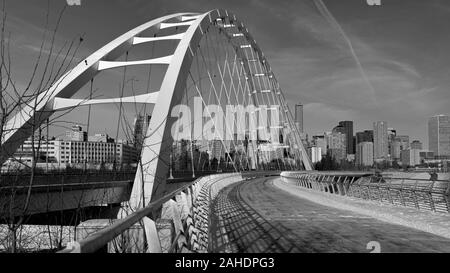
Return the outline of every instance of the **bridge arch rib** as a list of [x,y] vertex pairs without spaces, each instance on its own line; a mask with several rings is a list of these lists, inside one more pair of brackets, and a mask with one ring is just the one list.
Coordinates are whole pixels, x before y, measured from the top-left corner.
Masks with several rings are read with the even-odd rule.
[[[61,109],[89,104],[122,102],[122,98],[105,101],[82,101],[70,99],[76,92],[103,70],[126,66],[139,65],[168,65],[158,93],[153,95],[151,99],[144,102],[155,103],[153,113],[143,145],[140,164],[137,171],[129,205],[132,208],[139,208],[163,194],[168,168],[169,154],[165,152],[172,144],[171,127],[174,121],[170,116],[174,106],[180,104],[183,97],[183,91],[186,87],[186,83],[193,60],[202,39],[211,27],[219,29],[227,38],[242,61],[242,65],[247,77],[251,97],[255,105],[259,105],[255,99],[257,91],[250,77],[267,76],[271,87],[287,116],[286,123],[289,128],[296,128],[278,83],[265,56],[242,22],[237,19],[235,15],[225,10],[213,10],[202,14],[196,13],[179,13],[162,17],[143,24],[120,36],[92,54],[64,75],[47,90],[39,95],[34,104],[25,108],[8,122],[7,129],[8,133],[2,143],[2,147],[8,147],[2,154],[12,154],[19,145],[34,132],[33,131],[56,111],[58,103]],[[119,62],[115,60],[137,44],[152,42],[160,40],[180,40],[173,54],[159,58],[136,61]],[[156,37],[139,37],[141,33],[151,28],[159,30],[183,26],[188,28],[185,32],[173,35]],[[302,161],[305,169],[311,169],[311,164],[299,136],[294,129],[294,140],[296,144],[298,156]],[[249,63],[257,61],[265,72],[259,75],[252,75]],[[245,52],[248,48],[256,54],[256,59],[249,60]],[[246,40],[245,44],[232,42],[240,36]],[[232,33],[226,30],[237,27],[238,32]],[[126,98],[131,103],[133,98]],[[263,92],[272,90],[259,90]]]
[[[259,60],[270,75],[276,85],[278,95],[284,100],[284,98],[273,74],[269,64],[261,50],[243,23],[238,20],[235,15],[225,10],[213,10],[199,16],[189,27],[179,44],[174,54],[163,81],[161,88],[160,95],[153,111],[153,115],[147,133],[150,137],[146,138],[143,145],[142,160],[144,163],[144,168],[138,170],[135,180],[131,201],[131,207],[138,207],[145,206],[145,202],[153,199],[152,196],[161,196],[164,186],[163,184],[166,179],[168,168],[169,155],[166,153],[159,153],[172,144],[170,132],[171,122],[167,122],[170,115],[170,110],[176,105],[180,104],[188,75],[188,73],[201,40],[210,27],[218,27],[222,29],[232,26],[237,26],[240,33],[231,34],[224,31],[222,33],[232,41],[233,37],[245,37],[249,45],[256,53]],[[300,139],[297,134],[297,143],[306,169],[311,169],[311,163],[304,149]],[[244,46],[239,44],[233,44],[236,54],[244,60],[247,58],[243,52]],[[243,66],[247,75],[251,75],[251,73],[248,62],[243,61]],[[249,81],[250,89],[255,91],[251,81]],[[295,126],[291,120],[291,129]],[[257,100],[253,103],[257,106]],[[152,160],[159,157],[160,160]]]

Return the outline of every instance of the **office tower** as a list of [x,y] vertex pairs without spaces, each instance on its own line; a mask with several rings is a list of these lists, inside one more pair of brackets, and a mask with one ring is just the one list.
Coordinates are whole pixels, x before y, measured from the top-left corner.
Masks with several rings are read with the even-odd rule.
[[354,154],[353,143],[353,121],[340,121],[338,125],[333,130],[333,132],[339,132],[346,135],[346,153],[349,154]]
[[447,115],[438,115],[430,118],[428,122],[428,130],[429,150],[434,152],[435,156],[450,156],[450,117]]
[[357,132],[356,135],[356,145],[362,142],[373,142],[373,130],[366,130],[362,132]]
[[388,141],[387,126],[387,122],[382,121],[378,121],[373,123],[374,131],[374,160],[384,160],[388,158]]
[[395,137],[395,140],[400,142],[401,144],[402,150],[405,150],[410,148],[409,143],[409,136],[405,135],[399,135]]
[[337,161],[341,161],[347,158],[346,147],[346,135],[339,132],[335,132],[325,136],[327,137],[328,153]]
[[393,146],[394,140],[396,136],[396,130],[393,128],[388,128],[387,132],[388,136],[388,148],[389,158],[392,159],[393,159],[393,153],[394,151]]
[[388,128],[387,132],[388,134],[388,138],[390,141],[393,140],[393,139],[396,135],[397,132],[396,131],[394,128]]
[[314,163],[320,162],[322,159],[322,149],[321,147],[317,147],[313,146],[313,147],[308,148],[310,159],[311,157],[311,162]]
[[420,150],[416,149],[407,149],[401,151],[401,158],[402,166],[411,166],[413,167],[420,164]]
[[319,148],[321,148],[321,154],[322,156],[326,155],[327,151],[327,142],[325,136],[325,134],[321,135],[319,135],[313,136],[313,145]]
[[371,142],[362,142],[357,144],[356,157],[356,164],[362,166],[372,166],[374,162],[373,149],[373,143]]
[[142,115],[138,114],[135,118],[134,120],[133,129],[133,145],[139,149],[143,146],[142,145],[144,137],[144,118]]
[[184,139],[180,139],[182,140],[174,141],[173,144],[172,143],[173,151],[172,157],[174,162],[174,170],[178,171],[182,171],[191,170],[192,166],[190,163],[191,163],[191,155],[190,150],[191,148],[188,141]]
[[411,146],[410,144],[411,149],[415,149],[422,150],[423,148],[423,144],[418,140],[413,140],[415,141],[411,142]]
[[296,104],[295,107],[295,123],[300,133],[303,133],[303,105],[301,104]]
[[66,131],[66,137],[71,141],[87,141],[87,132],[83,131],[81,126],[77,125],[73,125],[71,131]]
[[97,133],[99,134],[95,134],[92,136],[88,136],[88,141],[91,142],[97,142],[110,143],[114,142],[114,139],[110,138],[107,134]]
[[225,156],[225,147],[222,145],[225,144],[221,141],[223,140],[215,139],[209,142],[211,154],[211,159],[217,158],[215,159],[219,160]]

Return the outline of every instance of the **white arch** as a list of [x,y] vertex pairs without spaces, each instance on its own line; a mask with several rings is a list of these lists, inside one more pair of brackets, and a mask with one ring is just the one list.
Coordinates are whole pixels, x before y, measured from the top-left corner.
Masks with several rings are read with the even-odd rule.
[[[197,15],[197,13],[178,13],[165,16],[152,20],[137,27],[129,31],[115,39],[98,50],[82,61],[72,69],[56,81],[51,87],[40,94],[27,105],[23,108],[5,124],[4,129],[5,134],[2,139],[2,149],[0,152],[0,163],[3,163],[27,138],[33,134],[33,128],[36,130],[42,123],[54,113],[52,109],[53,99],[57,97],[64,98],[70,98],[83,86],[97,74],[100,72],[99,67],[100,62],[110,61],[114,60],[123,54],[132,47],[135,38],[144,31],[153,28],[160,28],[161,24],[166,21],[172,19],[180,19]],[[170,37],[172,38],[179,39],[179,37]]]
[[[225,10],[213,10],[203,14],[193,13],[179,13],[162,17],[148,22],[137,27],[120,36],[95,52],[84,60],[63,76],[47,90],[38,96],[32,104],[25,107],[7,123],[5,128],[7,133],[2,142],[3,147],[1,162],[6,159],[2,156],[12,154],[21,143],[32,134],[33,124],[35,129],[51,115],[55,110],[78,104],[83,105],[103,103],[113,103],[119,100],[132,100],[132,98],[127,98],[100,100],[91,100],[86,102],[70,99],[80,88],[102,70],[121,66],[136,65],[168,65],[165,75],[158,93],[145,98],[151,103],[155,103],[152,116],[144,142],[141,156],[143,165],[138,167],[130,201],[130,205],[135,208],[144,206],[149,202],[163,193],[168,167],[169,154],[164,152],[172,143],[170,128],[173,121],[170,117],[170,110],[181,101],[184,89],[195,51],[209,26],[227,28],[236,26],[240,33],[230,35],[223,31],[231,41],[234,37],[244,37],[248,43],[244,47],[251,47],[256,53],[256,58],[243,63],[244,69],[249,77],[262,75],[251,75],[248,62],[260,61],[269,74],[270,79],[275,80],[269,64],[261,50],[242,22],[238,21],[235,15]],[[155,59],[127,62],[115,62],[114,60],[125,53],[134,45],[147,42],[172,39],[180,41],[173,55]],[[151,28],[160,29],[186,25],[187,29],[184,33],[160,37],[139,37],[142,32]],[[299,145],[303,162],[306,169],[311,169],[310,161],[298,136],[296,136],[296,141]],[[234,46],[237,54],[244,59],[243,46]],[[282,96],[278,86],[275,94]],[[252,85],[249,80],[250,90],[256,90]],[[289,123],[291,128],[295,128],[291,119]],[[225,18],[229,20],[231,24],[225,24]],[[252,92],[251,97],[255,97],[257,92]],[[169,20],[178,20],[178,22],[166,22]],[[260,92],[270,92],[270,90],[260,90]]]

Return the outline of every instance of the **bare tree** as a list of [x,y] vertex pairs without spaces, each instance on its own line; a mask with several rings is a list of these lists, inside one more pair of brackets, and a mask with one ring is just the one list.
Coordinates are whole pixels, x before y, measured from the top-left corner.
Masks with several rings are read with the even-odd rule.
[[[37,168],[37,163],[39,159],[42,141],[42,130],[45,129],[67,112],[49,117],[47,113],[42,114],[38,112],[38,107],[48,96],[52,86],[56,84],[61,77],[67,73],[75,60],[79,48],[84,38],[72,39],[57,49],[56,39],[66,7],[65,5],[58,13],[56,22],[53,27],[49,22],[51,17],[50,1],[47,2],[44,31],[40,43],[38,55],[34,61],[31,73],[24,87],[20,88],[16,81],[18,75],[14,74],[12,67],[13,62],[10,47],[14,34],[8,31],[6,1],[2,1],[2,11],[0,41],[0,138],[1,164],[5,158],[9,158],[27,170],[27,181],[20,179],[12,179],[10,174],[7,180],[0,171],[0,174],[0,199],[3,199],[2,206],[9,209],[9,213],[5,214],[3,209],[1,215],[8,224],[8,235],[7,242],[9,251],[16,252],[21,245],[20,241],[22,226],[26,221],[28,211]],[[17,128],[11,128],[8,124],[22,109],[27,109],[30,113],[34,113],[27,125],[32,135],[30,139],[31,145],[31,164],[27,164],[14,157],[14,153],[10,151],[9,147],[2,147],[8,133]],[[16,195],[24,196],[23,201],[17,202]],[[7,190],[3,188],[6,184],[9,186]],[[22,143],[14,143],[16,147]]]

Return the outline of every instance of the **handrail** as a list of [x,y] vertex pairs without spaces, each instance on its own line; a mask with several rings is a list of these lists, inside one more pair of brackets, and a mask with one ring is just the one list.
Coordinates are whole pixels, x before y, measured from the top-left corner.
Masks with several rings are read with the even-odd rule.
[[16,189],[16,190],[33,188],[59,188],[62,186],[66,187],[77,186],[86,186],[86,187],[90,186],[99,185],[105,185],[105,183],[109,183],[114,184],[114,183],[119,184],[127,184],[132,183],[135,181],[133,180],[119,180],[115,181],[103,181],[93,182],[75,183],[71,183],[63,184],[65,183],[59,184],[40,184],[28,186],[8,186],[0,187],[0,190]]
[[[153,212],[155,208],[161,205],[189,187],[199,180],[195,180],[187,185],[181,187],[162,197],[155,201],[151,202],[145,207],[138,210],[132,213],[123,219],[119,219],[109,226],[78,242],[81,252],[94,252],[106,245],[106,244],[141,220],[143,218],[147,216]],[[67,251],[60,251],[60,253],[69,252]]]
[[[237,174],[239,174],[240,180],[243,180],[239,173],[225,173],[227,174],[217,174],[210,176],[201,177],[167,194],[155,201],[151,202],[145,207],[141,208],[126,216],[125,218],[116,220],[111,224],[106,227],[101,229],[90,235],[86,238],[76,242],[69,243],[66,249],[60,251],[57,253],[66,253],[79,252],[83,253],[90,252],[95,252],[103,247],[137,223],[145,217],[149,216],[153,212],[161,207],[168,201],[174,198],[184,191],[187,194],[191,193],[196,183],[202,181],[206,183],[209,181],[220,181],[225,180],[228,178],[235,178]],[[177,234],[175,238],[186,237],[183,235]],[[171,243],[172,247],[176,241]],[[204,183],[199,186],[203,187]]]
[[[383,181],[376,177],[365,178],[355,172],[351,183],[346,184],[339,180],[330,179],[319,181],[315,178],[324,176],[322,172],[282,172],[281,175],[283,181],[314,190],[365,199],[376,200],[393,204],[400,204],[408,207],[410,203],[414,203],[417,209],[426,209],[438,212],[450,213],[450,181],[444,180],[432,180],[413,178],[404,178],[382,177]],[[345,172],[338,173],[333,174],[338,177],[347,176],[352,176]],[[303,181],[307,181],[306,185],[301,183],[297,183],[298,180]],[[345,191],[340,191],[342,186]],[[411,181],[411,183],[405,183],[405,181]],[[377,178],[373,182],[372,178]]]

